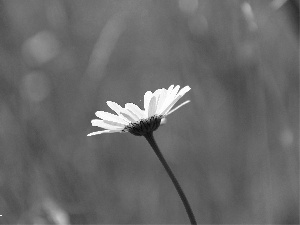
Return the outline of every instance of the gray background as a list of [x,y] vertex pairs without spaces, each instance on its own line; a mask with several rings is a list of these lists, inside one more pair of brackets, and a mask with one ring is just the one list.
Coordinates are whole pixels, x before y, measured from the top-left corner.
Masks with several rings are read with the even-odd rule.
[[297,20],[297,1],[285,1],[189,0],[163,0],[159,1],[113,0],[94,1],[66,0],[0,0],[0,205],[1,223],[38,224],[45,223],[54,224],[74,223],[81,224],[122,223],[188,223],[188,219],[181,202],[169,178],[145,139],[128,134],[106,134],[90,137],[85,136],[97,129],[90,124],[96,110],[111,111],[106,104],[107,99],[123,105],[130,101],[141,106],[144,92],[176,84],[193,88],[183,98],[181,102],[190,99],[190,103],[170,116],[167,123],[155,132],[157,142],[189,199],[199,224],[272,224],[299,224],[299,54]]

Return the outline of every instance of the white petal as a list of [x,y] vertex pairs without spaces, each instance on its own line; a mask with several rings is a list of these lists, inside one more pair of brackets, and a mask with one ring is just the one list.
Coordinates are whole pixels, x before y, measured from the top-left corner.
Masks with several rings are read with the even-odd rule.
[[141,119],[145,118],[145,114],[143,110],[142,110],[136,105],[132,103],[126,103],[125,106],[125,108],[129,110],[139,118],[137,119]]
[[180,87],[178,84],[173,90],[171,94],[170,93],[170,97],[172,100],[176,98],[178,96],[176,96],[180,88]]
[[144,107],[146,114],[148,111],[149,105],[150,99],[151,101],[152,95],[153,95],[151,91],[147,91],[144,96]]
[[162,111],[161,115],[163,115],[168,114],[168,113],[170,110],[174,105],[182,96],[177,96],[166,108]]
[[162,91],[162,89],[157,89],[153,94],[156,98],[158,101],[158,98],[160,95]]
[[163,106],[163,102],[164,103],[167,96],[167,90],[163,88],[161,92],[159,97],[156,112],[157,110],[157,114],[160,114],[162,106]]
[[102,111],[98,111],[95,113],[97,117],[101,118],[101,119],[115,122],[120,123],[126,125],[128,124],[128,122],[118,116],[107,112]]
[[[172,85],[168,88],[167,93],[166,101],[170,99],[170,97],[172,94],[174,89],[174,85]],[[177,87],[177,86],[176,85],[176,87]],[[166,102],[165,101],[165,103],[166,103]]]
[[192,89],[188,86],[186,86],[180,90],[177,95],[181,95],[182,96],[188,92],[188,91]]
[[127,118],[122,115],[121,114],[121,113],[123,109],[121,106],[116,103],[111,101],[107,101],[107,105],[119,115],[119,117],[128,123],[132,122],[131,121],[127,119]]
[[102,120],[96,119],[95,119],[91,121],[92,125],[95,126],[100,127],[102,128],[111,130],[122,129],[126,126],[119,123]]
[[110,125],[113,126],[118,127],[115,129],[122,129],[127,125],[125,125],[115,122],[104,120],[102,121],[105,122],[105,123]]
[[155,114],[159,113],[158,112],[158,108],[157,108],[160,96],[163,90],[164,89],[157,89],[153,94],[156,98],[156,104],[155,102],[156,106],[156,110]]
[[154,115],[155,115],[156,111],[156,97],[154,96],[152,96],[151,100],[150,100],[148,112],[148,117],[150,117]]
[[125,104],[125,107],[128,113],[130,113],[130,117],[135,121],[137,121],[141,119],[131,110],[133,109],[129,109],[127,105],[127,108]]
[[175,85],[170,85],[170,86],[167,91],[170,92],[173,90],[174,86]]
[[119,115],[122,110],[122,107],[116,103],[111,101],[108,101],[106,102],[109,107]]
[[[171,99],[173,99],[171,103],[170,101],[169,104],[164,110],[164,114],[170,114],[171,112],[169,113],[168,113],[171,109],[181,97],[191,89],[189,86],[186,86],[183,88],[178,92],[179,91],[175,89],[178,89],[178,86],[176,86],[171,94],[170,100]],[[174,111],[173,109],[172,111],[173,112],[178,109],[177,107]],[[177,99],[176,101],[174,100]],[[175,97],[174,95],[175,93]]]
[[170,107],[169,106],[173,101],[174,100],[179,88],[181,87],[178,84],[174,89],[170,87],[175,85],[171,85],[167,91],[166,97],[164,102],[160,109],[160,113],[164,112],[166,108]]
[[171,94],[173,90],[174,85],[171,85],[166,92],[165,96],[165,100],[161,103],[159,104],[161,104],[159,110],[160,114],[169,104],[167,103],[171,102],[169,100]]
[[136,117],[131,113],[131,112],[126,109],[123,108],[121,112],[120,111],[120,115],[124,116],[125,118],[131,122],[135,122],[138,120],[134,118]]
[[184,105],[190,102],[190,100],[188,100],[182,103],[178,106],[167,113],[167,115],[169,115]]
[[87,135],[87,136],[91,136],[104,133],[111,133],[122,132],[122,130],[101,130],[103,131],[99,131],[93,132]]

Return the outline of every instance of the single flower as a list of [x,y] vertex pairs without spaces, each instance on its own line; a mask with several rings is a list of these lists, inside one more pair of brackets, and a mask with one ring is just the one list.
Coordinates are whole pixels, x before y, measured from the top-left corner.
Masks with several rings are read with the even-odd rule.
[[101,119],[95,119],[91,121],[92,125],[103,128],[104,130],[99,131],[88,134],[90,136],[104,133],[125,132],[129,132],[137,136],[141,136],[154,131],[159,127],[161,123],[164,123],[166,117],[179,108],[189,102],[189,100],[184,102],[178,106],[174,108],[173,107],[182,96],[190,90],[190,86],[186,86],[179,90],[181,86],[177,85],[175,88],[173,84],[167,89],[163,88],[159,89],[152,93],[151,91],[147,91],[144,96],[144,110],[140,109],[136,104],[130,103],[125,104],[125,109],[116,103],[111,101],[107,101],[107,104],[117,115],[102,111],[97,111],[95,115]]
[[130,103],[125,104],[125,108],[123,108],[115,102],[107,101],[107,105],[117,114],[113,114],[102,111],[97,111],[95,115],[101,119],[95,119],[91,121],[93,126],[101,127],[106,130],[94,132],[87,135],[90,136],[104,133],[125,132],[129,132],[138,136],[144,136],[152,148],[167,172],[177,191],[184,206],[191,223],[196,225],[197,223],[195,217],[188,201],[178,181],[163,156],[154,138],[153,133],[160,125],[166,121],[166,117],[179,108],[189,102],[189,100],[184,102],[178,106],[174,108],[173,107],[182,96],[190,90],[190,86],[186,86],[180,90],[180,86],[171,85],[167,90],[163,88],[156,90],[153,94],[151,91],[147,91],[144,96],[144,110],[140,109],[137,105]]

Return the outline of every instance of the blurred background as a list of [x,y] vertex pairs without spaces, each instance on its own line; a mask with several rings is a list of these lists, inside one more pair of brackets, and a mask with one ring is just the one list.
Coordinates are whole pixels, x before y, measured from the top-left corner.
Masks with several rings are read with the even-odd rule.
[[166,125],[160,127],[154,134],[158,144],[186,193],[199,224],[299,224],[299,2],[291,0],[246,0],[152,0],[145,1],[139,0],[0,0],[0,215],[0,224],[137,224],[164,223],[181,224],[189,222],[183,206],[171,181],[145,139],[128,134],[106,134],[90,137],[85,135],[99,129],[92,127],[90,121],[95,118],[95,110],[111,111],[106,104],[107,99],[123,105],[129,101],[142,106],[143,93],[174,84],[189,85],[192,89],[181,101],[191,99],[190,103],[170,116]]

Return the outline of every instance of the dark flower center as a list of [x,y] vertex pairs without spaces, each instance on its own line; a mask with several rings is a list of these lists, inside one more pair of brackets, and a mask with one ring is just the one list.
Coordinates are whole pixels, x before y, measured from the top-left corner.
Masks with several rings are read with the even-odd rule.
[[157,116],[158,115],[155,115],[149,118],[140,120],[134,123],[132,123],[126,126],[123,130],[123,132],[127,132],[127,131],[134,135],[138,136],[142,136],[148,133],[155,131],[160,125],[160,124],[162,117],[161,115]]

